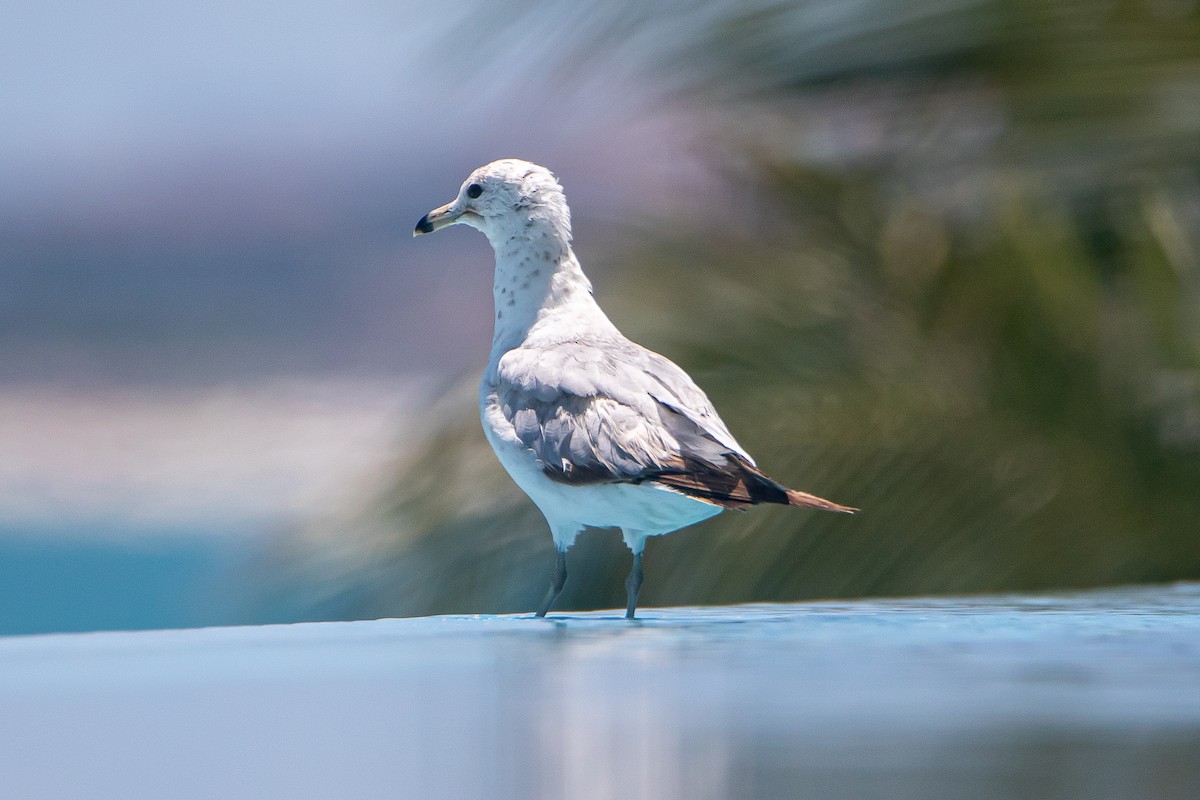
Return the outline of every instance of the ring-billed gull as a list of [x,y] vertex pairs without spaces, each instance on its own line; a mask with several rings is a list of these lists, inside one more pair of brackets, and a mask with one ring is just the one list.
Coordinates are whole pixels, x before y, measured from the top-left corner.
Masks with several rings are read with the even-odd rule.
[[767,502],[850,513],[855,509],[786,487],[765,475],[733,437],[702,390],[673,362],[628,340],[613,325],[593,298],[592,288],[572,250],[570,214],[562,188],[550,170],[526,161],[506,158],[478,168],[464,181],[455,200],[426,214],[415,226],[414,236],[461,223],[485,233],[495,252],[494,298],[495,324],[491,354],[480,385],[479,400],[484,431],[501,464],[547,518],[557,552],[552,583],[536,614],[544,617],[566,582],[566,553],[584,527],[619,528],[634,557],[628,580],[626,618],[633,619],[642,582],[642,555],[646,538],[668,533],[728,510]]

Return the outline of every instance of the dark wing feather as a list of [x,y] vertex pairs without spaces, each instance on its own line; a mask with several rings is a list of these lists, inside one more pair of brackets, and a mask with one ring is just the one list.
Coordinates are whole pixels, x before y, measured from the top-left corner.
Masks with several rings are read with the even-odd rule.
[[695,497],[733,509],[765,503],[791,505],[848,513],[858,510],[837,504],[814,495],[790,489],[775,481],[735,454],[729,454],[726,464],[719,469],[706,462],[691,462],[682,458],[677,471],[665,472],[651,478],[654,482]]

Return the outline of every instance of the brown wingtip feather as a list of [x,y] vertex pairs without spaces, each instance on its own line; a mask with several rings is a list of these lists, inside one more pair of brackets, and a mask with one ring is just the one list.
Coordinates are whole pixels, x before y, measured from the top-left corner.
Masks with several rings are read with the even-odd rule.
[[846,513],[853,513],[859,509],[841,505],[801,491],[789,489],[767,476],[746,460],[735,454],[727,454],[727,462],[720,466],[702,460],[681,458],[670,469],[647,476],[656,483],[699,499],[714,503],[730,509],[739,509],[758,504],[780,504]]
[[799,491],[788,489],[787,494],[788,504],[790,505],[838,512],[852,514],[858,511],[859,509],[834,503],[814,495]]

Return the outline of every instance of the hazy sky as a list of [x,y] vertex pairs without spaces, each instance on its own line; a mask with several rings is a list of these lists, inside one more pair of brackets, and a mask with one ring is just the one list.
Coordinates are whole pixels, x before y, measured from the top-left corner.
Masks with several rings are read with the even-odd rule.
[[583,242],[602,220],[631,216],[700,197],[686,113],[658,101],[629,58],[598,59],[570,80],[559,73],[565,53],[552,35],[534,49],[526,36],[482,37],[467,3],[208,2],[200,4],[74,2],[9,4],[0,26],[0,287],[0,374],[36,380],[218,380],[267,373],[386,373],[470,365],[490,326],[490,254],[483,239],[460,230],[414,244],[408,236],[418,216],[451,198],[470,169],[497,157],[517,156],[548,164],[565,182]]
[[[261,152],[282,147],[316,151],[413,132],[421,125],[407,110],[435,95],[428,83],[412,80],[414,63],[437,52],[431,45],[435,32],[446,19],[419,12],[418,4],[213,2],[182,4],[130,1],[115,4],[78,1],[10,4],[0,29],[0,106],[4,111],[3,167],[40,173],[79,169],[114,173],[135,163],[165,158],[184,150]],[[443,119],[452,106],[437,109]]]
[[[550,155],[604,154],[604,141],[631,142],[624,129],[656,115],[632,76],[599,62],[586,83],[540,72],[561,55],[550,41],[542,52],[518,51],[505,58],[506,37],[480,53],[468,3],[299,2],[282,5],[259,0],[169,4],[133,0],[116,4],[72,0],[9,5],[0,24],[0,173],[19,182],[0,194],[0,202],[10,205],[26,192],[35,197],[88,192],[148,171],[225,158],[318,159],[364,152],[369,157],[408,146],[423,166],[462,159],[464,164],[504,148],[544,150]],[[648,141],[625,156],[632,163],[666,155],[671,149]],[[611,122],[601,135],[597,120]],[[511,36],[514,49],[525,43]]]

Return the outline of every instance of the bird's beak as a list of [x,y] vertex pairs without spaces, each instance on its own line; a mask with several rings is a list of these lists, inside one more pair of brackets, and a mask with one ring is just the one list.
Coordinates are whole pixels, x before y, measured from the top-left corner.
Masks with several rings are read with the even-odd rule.
[[434,232],[444,227],[457,223],[464,214],[465,209],[459,208],[452,202],[431,211],[422,217],[417,223],[413,232],[414,237],[422,234]]

